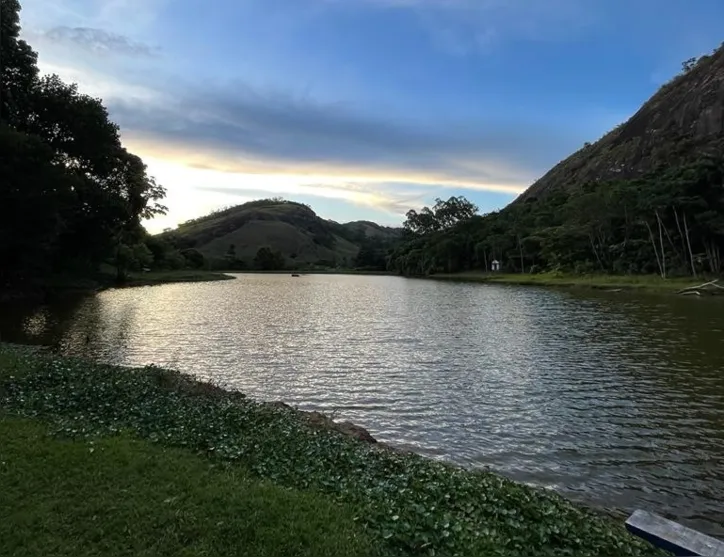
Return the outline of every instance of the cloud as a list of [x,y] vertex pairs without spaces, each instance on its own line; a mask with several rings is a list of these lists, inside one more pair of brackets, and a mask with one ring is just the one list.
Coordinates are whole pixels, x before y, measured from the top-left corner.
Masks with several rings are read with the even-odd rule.
[[[522,192],[566,147],[563,132],[510,121],[454,121],[438,113],[411,120],[398,113],[383,113],[349,104],[319,102],[307,95],[300,96],[268,89],[257,89],[243,82],[220,85],[207,80],[203,85],[168,77],[163,71],[135,72],[77,57],[72,63],[41,62],[41,70],[57,73],[64,79],[78,82],[81,90],[103,98],[113,120],[120,124],[125,145],[151,163],[148,169],[169,187],[183,183],[187,191],[201,191],[196,186],[222,187],[231,195],[252,189],[291,194],[306,194],[347,200],[358,205],[377,207],[396,214],[422,204],[430,195],[445,195],[445,190],[491,191],[513,196]],[[163,160],[173,164],[174,168],[160,164]],[[188,212],[194,210],[189,197]]]
[[24,31],[32,30],[36,32],[62,26],[73,29],[112,30],[112,34],[137,37],[153,36],[152,28],[170,0],[35,0],[31,2],[23,2],[21,17]]
[[44,74],[56,74],[68,82],[78,84],[79,88],[83,93],[103,99],[123,98],[125,102],[142,103],[159,103],[164,101],[159,96],[159,92],[144,85],[129,83],[120,77],[104,74],[90,73],[83,68],[45,62],[41,57],[38,63],[39,71]]
[[42,33],[42,38],[50,42],[76,46],[96,54],[106,55],[111,54],[131,56],[150,57],[158,55],[160,50],[141,42],[134,41],[126,36],[101,29],[86,27],[78,27],[56,26]]
[[[430,195],[435,194],[436,190],[416,184],[398,183],[354,182],[345,177],[284,174],[247,174],[236,172],[223,172],[214,168],[201,168],[197,165],[189,166],[180,161],[149,156],[144,152],[144,161],[148,164],[149,172],[168,188],[168,196],[164,203],[172,209],[166,217],[154,219],[148,226],[149,230],[159,231],[168,226],[174,226],[179,223],[222,206],[229,206],[257,198],[280,196],[299,200],[318,198],[347,203],[357,207],[365,207],[368,215],[370,210],[374,211],[376,220],[399,224],[402,215],[411,207],[418,207],[428,203]],[[330,218],[340,219],[331,213]]]
[[[424,195],[406,195],[393,191],[386,192],[381,189],[371,189],[368,184],[353,184],[307,183],[303,184],[291,184],[274,188],[274,193],[296,196],[305,195],[350,201],[356,204],[382,210],[395,215],[402,215],[413,206],[423,205],[424,201]],[[239,196],[246,198],[262,197],[269,194],[269,190],[261,190],[253,188],[214,186],[197,186],[198,190],[230,195]]]
[[[184,160],[186,164],[237,173],[315,175],[345,177],[354,182],[412,182],[434,186],[520,193],[547,161],[559,151],[554,131],[515,127],[512,123],[482,124],[482,128],[450,122],[447,126],[393,119],[366,113],[344,105],[322,104],[277,93],[260,93],[240,84],[232,90],[200,90],[176,87],[174,96],[160,91],[161,102],[129,102],[121,98],[106,99],[109,109],[124,131],[124,138],[155,156]],[[553,140],[543,147],[535,135],[547,134]]]

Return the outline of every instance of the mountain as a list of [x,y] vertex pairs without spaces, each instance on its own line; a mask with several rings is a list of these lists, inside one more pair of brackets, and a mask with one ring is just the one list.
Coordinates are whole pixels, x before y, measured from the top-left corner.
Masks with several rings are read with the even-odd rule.
[[719,277],[724,269],[724,45],[711,55],[685,61],[682,73],[663,86],[628,120],[592,144],[588,144],[551,169],[505,209],[487,215],[461,219],[451,224],[437,218],[434,208],[420,212],[433,221],[423,234],[410,216],[404,225],[413,238],[399,245],[388,259],[390,269],[405,274],[428,274],[442,271],[489,270],[494,259],[508,272],[566,271],[571,273],[658,274],[663,277],[705,274]]
[[287,267],[298,267],[308,265],[333,266],[353,266],[361,248],[373,240],[383,247],[397,240],[402,229],[385,227],[366,221],[357,221],[343,224],[320,218],[308,205],[280,199],[267,199],[254,201],[222,210],[181,224],[177,229],[160,234],[160,238],[168,240],[180,249],[195,249],[218,266],[224,266],[221,262],[231,257],[251,267],[260,249],[266,247],[272,251],[280,253]]
[[363,238],[387,240],[390,239],[396,239],[401,234],[401,229],[382,226],[376,223],[369,221],[360,220],[346,223],[342,225],[347,232],[358,239]]
[[568,190],[588,181],[631,179],[643,176],[663,165],[670,167],[693,161],[707,154],[720,154],[724,146],[724,44],[712,54],[684,62],[684,71],[660,89],[629,120],[608,133],[595,143],[588,144],[550,170],[517,199],[521,202],[543,197],[555,190]]

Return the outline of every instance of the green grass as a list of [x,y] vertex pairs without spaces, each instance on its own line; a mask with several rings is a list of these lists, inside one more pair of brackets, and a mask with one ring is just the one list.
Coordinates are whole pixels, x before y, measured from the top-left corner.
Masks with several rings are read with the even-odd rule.
[[583,287],[599,289],[635,289],[670,292],[679,290],[686,287],[703,283],[706,279],[678,278],[663,279],[656,275],[577,275],[557,273],[523,274],[500,274],[477,272],[463,272],[465,273],[443,274],[432,275],[428,278],[440,280],[452,280],[476,282],[506,284],[567,287]]
[[353,511],[320,495],[282,488],[253,477],[239,466],[224,469],[186,450],[172,449],[122,436],[104,439],[71,441],[50,438],[47,426],[26,420],[7,418],[0,421],[0,551],[4,556],[164,556],[335,556],[344,555],[367,556],[375,553],[374,545],[354,521]]
[[[0,344],[0,403],[7,413],[47,423],[55,439],[74,439],[76,443],[121,443],[120,447],[138,447],[128,439],[140,439],[161,449],[183,450],[169,453],[171,459],[192,453],[200,459],[236,470],[283,488],[326,498],[342,506],[339,520],[348,525],[354,522],[374,545],[393,555],[644,555],[656,553],[649,545],[627,534],[621,523],[579,507],[551,492],[532,488],[487,472],[466,470],[415,455],[379,449],[328,430],[312,427],[303,415],[290,409],[271,407],[175,373],[152,367],[129,370]],[[199,500],[196,513],[201,521],[217,512],[213,504]],[[44,496],[61,501],[60,508],[74,504],[66,494]],[[195,478],[179,467],[182,485],[191,486]],[[337,543],[343,543],[354,531],[349,527]],[[143,491],[143,479],[127,480]],[[22,523],[12,519],[9,528],[23,529]],[[365,540],[354,537],[353,551]],[[94,531],[95,527],[87,520],[85,528]],[[343,548],[338,555],[355,554]],[[49,444],[51,454],[59,445]],[[353,508],[356,520],[349,521]]]

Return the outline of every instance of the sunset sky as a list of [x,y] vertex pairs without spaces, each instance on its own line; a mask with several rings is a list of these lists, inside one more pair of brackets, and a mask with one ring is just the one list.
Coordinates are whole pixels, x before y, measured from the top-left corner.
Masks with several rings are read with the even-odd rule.
[[466,195],[485,212],[504,206],[555,163],[627,118],[662,84],[679,71],[682,60],[711,51],[723,41],[724,2],[717,0],[344,0],[24,0],[21,16],[24,37],[39,53],[40,70],[78,83],[82,91],[101,97],[121,129],[125,146],[145,160],[151,173],[168,191],[169,214],[146,225],[154,232],[217,208],[261,197],[280,196],[308,203],[323,217],[341,221],[364,219],[399,225],[406,211],[452,195]]

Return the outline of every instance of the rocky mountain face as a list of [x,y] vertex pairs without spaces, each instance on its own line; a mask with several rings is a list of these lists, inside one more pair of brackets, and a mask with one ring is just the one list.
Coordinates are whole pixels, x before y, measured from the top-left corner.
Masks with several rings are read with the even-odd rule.
[[683,72],[661,88],[626,122],[620,125],[593,144],[588,144],[553,168],[537,181],[517,199],[517,203],[545,197],[552,192],[561,189],[568,192],[588,182],[600,182],[612,180],[637,178],[662,166],[674,166],[687,163],[704,154],[719,154],[724,148],[724,44],[713,53],[685,65]]

